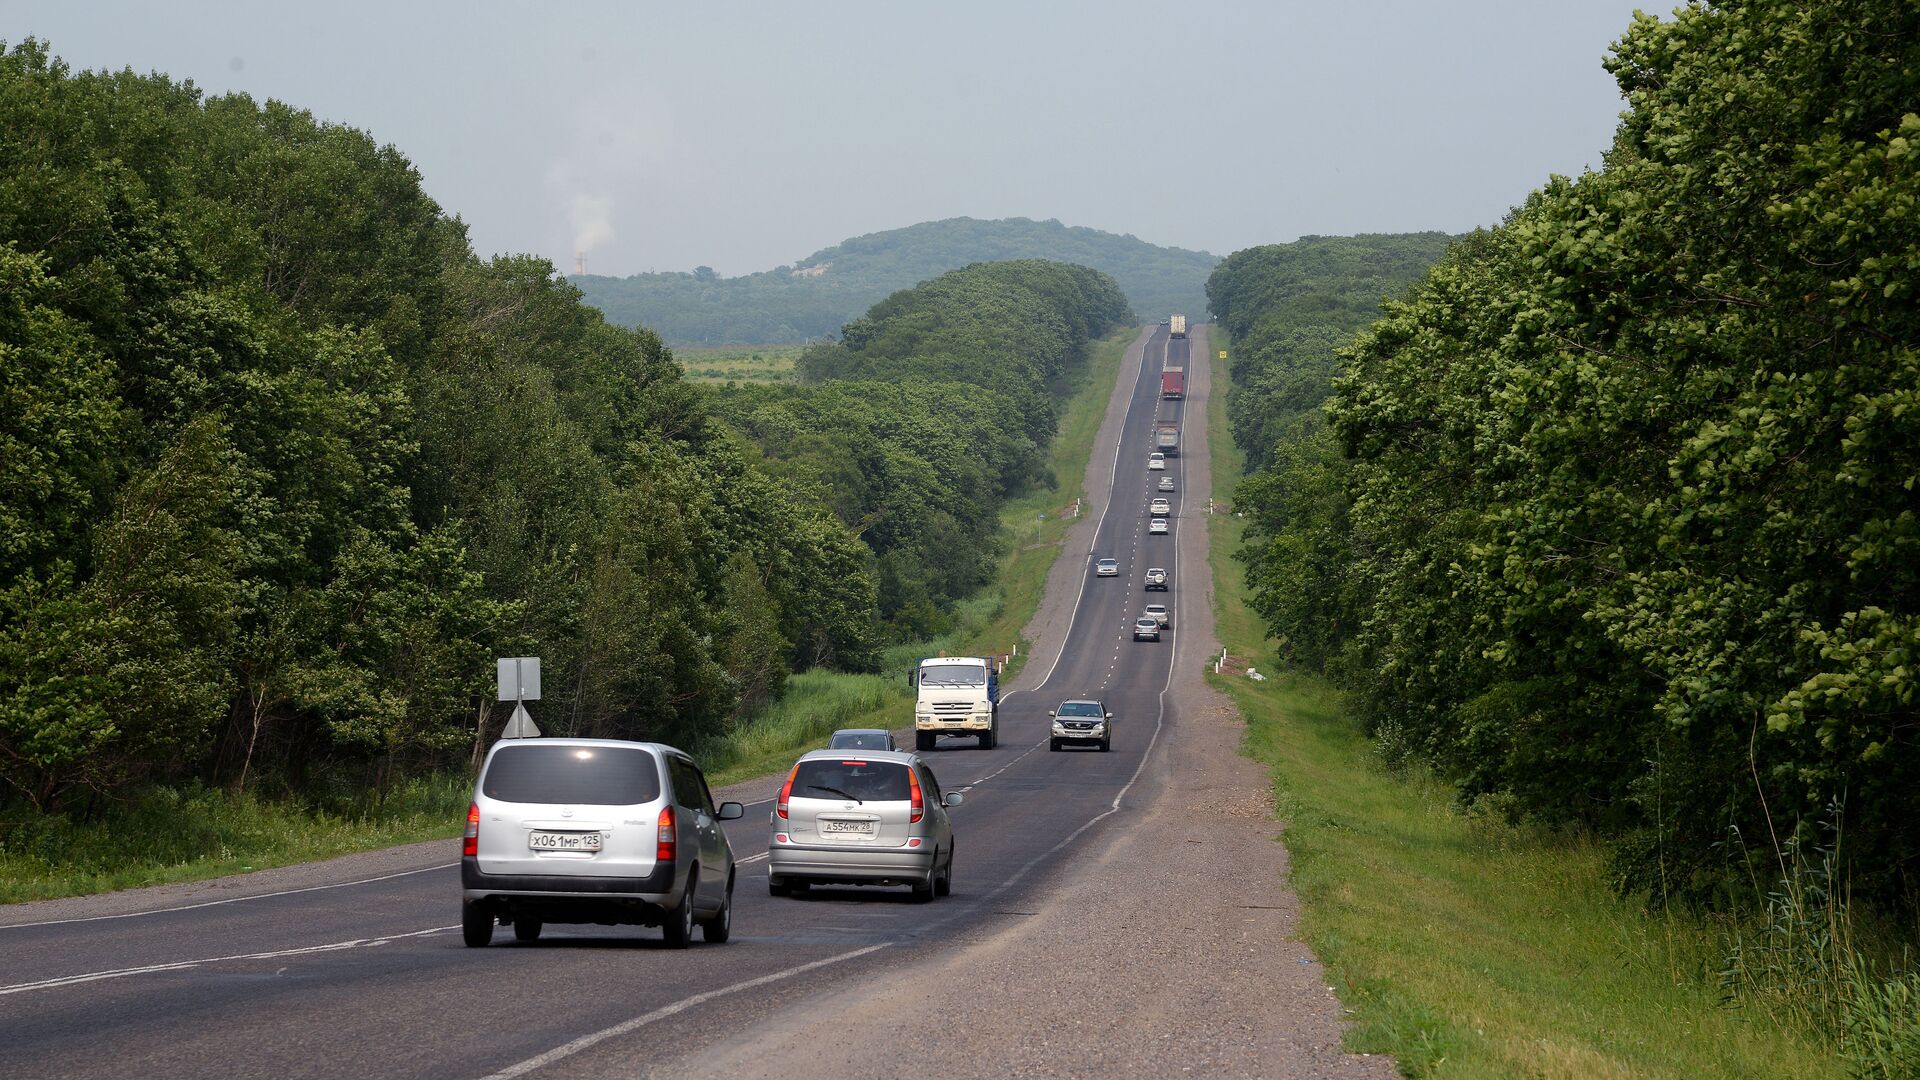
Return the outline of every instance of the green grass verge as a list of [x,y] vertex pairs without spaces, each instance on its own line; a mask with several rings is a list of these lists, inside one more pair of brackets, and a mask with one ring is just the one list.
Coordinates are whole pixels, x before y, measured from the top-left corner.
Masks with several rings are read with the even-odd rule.
[[[1408,1077],[1825,1077],[1845,1074],[1830,1045],[1724,1005],[1716,976],[1723,958],[1715,925],[1683,914],[1654,915],[1610,889],[1598,845],[1458,810],[1452,790],[1430,778],[1387,770],[1332,688],[1313,678],[1282,673],[1245,598],[1242,568],[1229,555],[1241,543],[1241,522],[1230,517],[1217,520],[1211,544],[1219,636],[1233,655],[1249,657],[1271,681],[1213,677],[1237,702],[1248,724],[1244,751],[1269,766],[1291,861],[1291,881],[1303,904],[1302,933],[1326,965],[1354,1024],[1345,1041],[1353,1051],[1392,1054]],[[1224,499],[1243,465],[1225,426],[1225,367],[1216,358],[1210,417],[1213,476]]]
[[788,382],[795,378],[795,364],[806,346],[796,344],[790,345],[736,346],[718,347],[679,346],[672,350],[688,379],[698,381]]
[[138,886],[197,880],[455,835],[472,790],[472,778],[461,774],[422,777],[391,791],[381,805],[332,809],[307,803],[265,799],[199,787],[150,789],[100,822],[81,822],[21,810],[0,819],[0,904],[103,892]]

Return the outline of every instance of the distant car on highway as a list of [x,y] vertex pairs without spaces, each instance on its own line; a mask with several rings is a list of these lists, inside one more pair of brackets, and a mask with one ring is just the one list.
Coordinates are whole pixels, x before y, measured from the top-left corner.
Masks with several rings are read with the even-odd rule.
[[1110,750],[1112,716],[1098,700],[1083,699],[1065,701],[1048,715],[1053,718],[1049,751],[1059,751],[1063,745],[1092,743],[1102,751]]
[[1113,558],[1098,558],[1095,563],[1095,570],[1096,576],[1117,576],[1119,572],[1119,565],[1117,560]]
[[1143,615],[1155,618],[1162,628],[1171,628],[1171,616],[1167,605],[1158,603],[1146,605],[1143,611]]
[[1152,616],[1144,614],[1135,620],[1133,628],[1133,640],[1137,642],[1143,640],[1159,641],[1161,636],[1161,625],[1158,619]]
[[1167,572],[1164,568],[1150,567],[1145,574],[1143,588],[1147,591],[1168,591],[1168,577]]
[[789,774],[776,799],[769,850],[769,893],[784,897],[821,883],[910,887],[915,900],[926,901],[951,892],[955,841],[948,809],[963,802],[960,792],[943,793],[927,763],[913,752],[821,750],[803,755]]
[[546,923],[632,924],[661,926],[668,947],[685,948],[699,925],[707,942],[725,942],[730,935],[735,859],[720,822],[743,816],[740,802],[714,804],[702,773],[688,754],[664,744],[588,739],[502,739],[487,753],[468,814],[461,861],[463,941],[471,947],[488,945],[497,923],[512,925],[517,941],[536,941]]
[[1165,455],[1160,452],[1156,451],[1151,453],[1148,462],[1148,469],[1152,471],[1160,471],[1165,469]]
[[1163,497],[1156,497],[1150,501],[1149,514],[1156,516],[1163,516],[1171,513],[1170,501]]
[[1176,487],[1174,478],[1170,475],[1164,475],[1158,479],[1158,490],[1163,491],[1174,491]]
[[1162,535],[1169,533],[1169,524],[1167,518],[1154,518],[1149,522],[1148,531],[1149,535]]
[[828,749],[877,750],[895,750],[899,748],[891,732],[885,729],[841,729],[833,732],[828,744]]

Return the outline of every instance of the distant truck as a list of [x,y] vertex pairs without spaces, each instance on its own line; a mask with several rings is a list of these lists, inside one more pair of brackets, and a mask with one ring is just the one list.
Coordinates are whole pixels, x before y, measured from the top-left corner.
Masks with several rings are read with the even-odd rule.
[[1170,337],[1175,338],[1183,338],[1187,337],[1186,316],[1179,314],[1175,314],[1170,317]]
[[1157,421],[1155,428],[1155,449],[1169,457],[1179,456],[1179,440],[1180,428],[1177,421]]
[[916,750],[932,750],[939,736],[977,736],[981,749],[994,749],[998,736],[998,661],[992,657],[942,657],[922,658],[908,677],[916,689],[915,720]]
[[1168,367],[1163,370],[1161,390],[1161,397],[1166,400],[1183,400],[1185,383],[1183,367]]

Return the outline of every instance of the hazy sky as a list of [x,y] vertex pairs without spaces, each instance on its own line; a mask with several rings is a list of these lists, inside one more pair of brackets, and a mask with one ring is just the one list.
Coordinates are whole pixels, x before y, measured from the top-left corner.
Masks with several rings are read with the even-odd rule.
[[278,98],[396,145],[420,170],[431,195],[467,222],[478,252],[537,252],[567,271],[583,246],[593,273],[712,268],[730,276],[792,262],[847,237],[949,216],[1051,218],[1219,254],[1308,234],[1467,228],[1493,223],[1549,175],[1598,165],[1622,104],[1600,60],[1631,20],[1629,0],[1411,0],[1369,3],[1215,0],[1184,2],[815,2],[332,3],[1,1],[0,41],[39,36],[74,67],[158,70],[204,89]]

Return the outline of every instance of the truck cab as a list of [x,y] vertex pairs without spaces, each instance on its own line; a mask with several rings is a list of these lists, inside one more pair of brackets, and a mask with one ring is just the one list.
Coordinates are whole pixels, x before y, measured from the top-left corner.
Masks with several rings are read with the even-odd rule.
[[915,720],[916,749],[923,751],[932,749],[941,736],[977,736],[981,749],[993,749],[998,740],[998,660],[990,657],[932,657],[919,660],[909,677],[916,689]]

